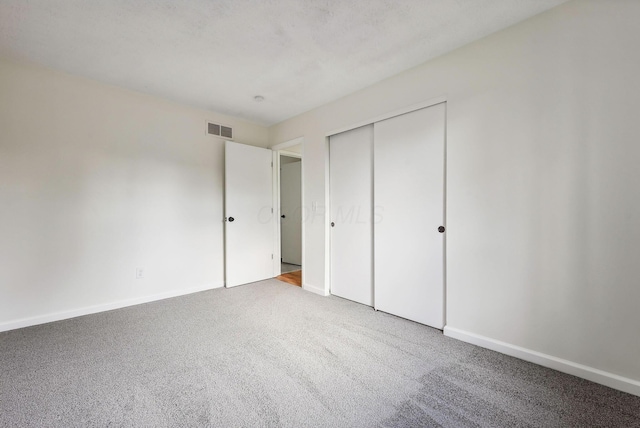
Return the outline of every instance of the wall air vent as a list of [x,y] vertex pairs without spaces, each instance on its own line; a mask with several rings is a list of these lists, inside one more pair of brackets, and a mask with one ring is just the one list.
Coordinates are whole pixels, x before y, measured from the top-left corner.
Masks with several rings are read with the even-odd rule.
[[221,136],[227,138],[233,138],[232,133],[232,128],[224,126],[221,126]]
[[206,134],[221,137],[227,139],[233,139],[233,132],[231,127],[225,126],[210,122],[207,122]]

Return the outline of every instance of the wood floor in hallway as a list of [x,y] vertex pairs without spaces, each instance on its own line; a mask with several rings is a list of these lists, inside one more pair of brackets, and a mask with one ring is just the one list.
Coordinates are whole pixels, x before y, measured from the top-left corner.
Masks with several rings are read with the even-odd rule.
[[293,285],[299,286],[302,286],[302,270],[298,270],[298,271],[289,272],[282,274],[276,278],[279,280]]

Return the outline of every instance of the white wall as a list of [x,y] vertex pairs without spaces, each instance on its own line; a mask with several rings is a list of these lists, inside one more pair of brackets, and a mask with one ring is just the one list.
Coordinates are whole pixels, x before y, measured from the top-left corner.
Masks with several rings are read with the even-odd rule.
[[[98,305],[94,310],[223,285],[223,140],[205,135],[205,120],[213,120],[233,126],[237,141],[266,147],[269,138],[266,128],[229,117],[180,105],[35,66],[2,59],[0,63],[0,330],[82,313],[88,307]],[[135,280],[135,267],[144,267],[145,279]]]
[[[271,145],[305,136],[305,204],[326,201],[326,132],[444,94],[448,101],[448,211],[447,224],[448,326],[493,341],[499,341],[623,377],[640,381],[640,278],[640,119],[640,50],[636,47],[640,37],[640,1],[582,1],[566,4],[347,97],[274,126],[270,131]],[[322,215],[306,223],[306,283],[326,288],[325,227]]]
[[302,144],[297,144],[297,145],[289,147],[288,147],[283,151],[295,153],[302,155]]

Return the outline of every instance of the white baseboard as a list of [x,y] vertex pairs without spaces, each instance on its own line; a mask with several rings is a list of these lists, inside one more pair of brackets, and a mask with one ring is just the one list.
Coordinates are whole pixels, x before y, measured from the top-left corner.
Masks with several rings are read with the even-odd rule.
[[640,382],[635,380],[587,366],[517,346],[465,331],[456,328],[445,326],[444,333],[447,336],[524,360],[565,373],[572,375],[610,387],[625,392],[638,396],[640,396]]
[[224,284],[214,285],[208,284],[203,286],[182,290],[176,290],[158,294],[117,301],[104,304],[94,305],[86,307],[65,311],[42,315],[5,322],[0,324],[0,332],[12,330],[67,319],[121,308],[165,299],[194,293],[216,288],[220,288]]
[[323,296],[327,296],[330,294],[326,292],[325,291],[324,287],[320,288],[306,283],[302,285],[303,289],[310,292]]

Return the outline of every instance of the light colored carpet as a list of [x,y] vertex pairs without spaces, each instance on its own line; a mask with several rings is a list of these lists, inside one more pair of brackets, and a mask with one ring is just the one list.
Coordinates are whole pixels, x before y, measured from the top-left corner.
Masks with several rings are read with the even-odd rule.
[[586,427],[591,426],[640,427],[640,398],[445,337],[438,331],[335,297],[320,297],[274,279],[231,289],[220,289],[0,334],[0,427],[148,426],[153,427],[310,427],[314,426],[353,427],[485,427]]

